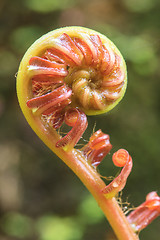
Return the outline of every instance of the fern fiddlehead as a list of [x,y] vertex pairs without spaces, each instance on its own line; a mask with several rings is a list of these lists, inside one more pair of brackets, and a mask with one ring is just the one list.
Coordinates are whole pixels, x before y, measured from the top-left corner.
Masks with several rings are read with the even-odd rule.
[[[86,129],[88,124],[86,115],[93,115],[105,113],[114,108],[123,97],[127,86],[127,79],[126,66],[123,58],[119,51],[115,46],[108,38],[101,34],[89,29],[80,27],[66,27],[51,32],[45,35],[38,40],[29,48],[21,62],[17,78],[17,90],[19,102],[23,112],[27,120],[33,129],[49,148],[59,156],[78,176],[93,195],[108,219],[119,239],[138,239],[127,219],[118,205],[115,198],[116,194],[124,188],[128,176],[132,168],[132,158],[126,150],[121,149],[113,155],[113,162],[118,166],[123,168],[120,174],[107,187],[97,171],[97,167],[110,150],[112,146],[108,135],[99,130],[94,133],[90,138],[88,143],[80,149],[74,148]],[[64,136],[61,136],[57,130],[64,124],[73,128]]]

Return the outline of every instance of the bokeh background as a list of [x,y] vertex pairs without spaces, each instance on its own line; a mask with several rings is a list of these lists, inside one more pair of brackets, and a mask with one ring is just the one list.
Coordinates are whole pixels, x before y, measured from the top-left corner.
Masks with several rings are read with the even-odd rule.
[[[19,107],[16,95],[16,75],[21,58],[29,46],[38,38],[47,32],[62,26],[79,25],[94,29],[108,36],[118,47],[126,59],[128,70],[128,87],[126,95],[122,101],[116,108],[106,115],[88,118],[89,126],[83,138],[89,139],[96,122],[96,130],[101,128],[103,132],[110,134],[113,149],[111,153],[122,147],[127,149],[133,157],[134,167],[121,197],[126,211],[129,202],[131,207],[136,206],[143,202],[147,193],[153,190],[160,192],[160,148],[159,144],[160,136],[160,96],[159,92],[160,86],[160,69],[159,65],[160,55],[160,0],[49,0],[0,0],[0,6],[0,240],[111,240],[115,239],[111,229],[98,206],[83,185],[65,164],[52,153],[38,138],[26,122]],[[140,234],[140,240],[158,240],[160,236],[160,222],[158,218]],[[114,176],[119,170],[111,163],[111,155],[107,155],[99,169],[103,176]]]

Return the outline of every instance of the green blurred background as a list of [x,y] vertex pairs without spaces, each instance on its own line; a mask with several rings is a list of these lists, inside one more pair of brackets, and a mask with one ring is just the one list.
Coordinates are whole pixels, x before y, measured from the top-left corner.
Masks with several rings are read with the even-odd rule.
[[[0,0],[0,7],[0,141],[0,240],[111,240],[116,239],[101,211],[88,192],[79,180],[38,138],[26,122],[19,107],[16,95],[15,78],[21,58],[29,46],[38,38],[47,32],[62,26],[79,25],[94,29],[108,36],[118,47],[126,59],[128,70],[128,87],[126,95],[122,101],[116,108],[106,115],[88,118],[89,127],[83,138],[89,139],[96,122],[96,130],[101,128],[103,132],[110,134],[113,147],[112,153],[122,147],[127,149],[133,157],[134,166],[122,196],[122,201],[131,203],[131,207],[136,206],[143,202],[147,193],[153,190],[160,192],[160,149],[159,145],[160,133],[159,121],[160,113],[160,98],[159,89],[160,69],[159,65],[160,53],[160,0],[49,0]],[[140,234],[140,240],[158,240],[160,235],[160,222],[158,218]],[[102,175],[109,176],[114,176],[118,171],[111,161],[111,155],[107,155],[99,169]]]

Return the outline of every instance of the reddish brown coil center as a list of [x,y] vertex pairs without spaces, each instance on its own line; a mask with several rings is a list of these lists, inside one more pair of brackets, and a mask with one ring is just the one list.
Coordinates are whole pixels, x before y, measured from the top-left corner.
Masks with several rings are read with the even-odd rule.
[[29,70],[32,76],[32,80],[33,92],[35,97],[42,95],[54,90],[60,84],[66,83],[72,90],[72,105],[77,106],[85,110],[90,109],[97,110],[101,110],[119,98],[121,94],[121,89],[124,82],[124,75],[120,65],[121,64],[120,57],[116,54],[113,51],[109,46],[104,46],[99,36],[95,35],[90,36],[86,34],[80,38],[71,38],[65,33],[52,41],[53,47],[45,50],[44,54],[40,57],[34,57],[30,59],[29,66]]

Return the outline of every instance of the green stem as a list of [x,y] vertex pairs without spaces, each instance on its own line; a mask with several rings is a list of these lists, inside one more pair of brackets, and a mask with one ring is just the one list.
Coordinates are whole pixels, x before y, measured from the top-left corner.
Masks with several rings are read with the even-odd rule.
[[60,148],[58,153],[57,151],[57,154],[73,171],[80,179],[83,183],[88,189],[94,197],[100,207],[108,220],[119,240],[139,240],[138,236],[134,233],[125,216],[117,202],[115,198],[107,199],[103,193],[102,195],[102,189],[106,186],[102,179],[100,177],[96,170],[88,164],[83,156],[80,151],[74,149],[70,152],[66,152],[61,149]]

